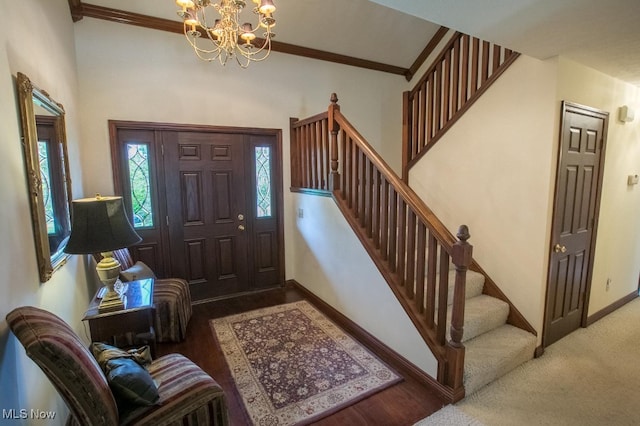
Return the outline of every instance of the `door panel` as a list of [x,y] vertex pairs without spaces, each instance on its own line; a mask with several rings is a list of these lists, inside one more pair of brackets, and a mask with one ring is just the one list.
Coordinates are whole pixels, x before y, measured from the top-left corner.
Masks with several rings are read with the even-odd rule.
[[560,148],[552,231],[552,242],[545,317],[544,346],[549,345],[573,331],[585,323],[586,319],[595,233],[595,228],[601,182],[605,134],[607,126],[607,114],[592,109],[563,102],[563,116],[561,128]]

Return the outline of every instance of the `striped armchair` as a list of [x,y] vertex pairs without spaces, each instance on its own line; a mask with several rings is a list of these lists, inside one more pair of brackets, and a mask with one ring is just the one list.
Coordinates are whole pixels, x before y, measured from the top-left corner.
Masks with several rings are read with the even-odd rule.
[[63,320],[48,311],[33,307],[20,307],[7,314],[8,325],[26,350],[27,355],[42,369],[62,397],[70,411],[67,425],[176,425],[228,425],[228,416],[224,392],[212,378],[188,359],[178,354],[166,355],[155,360],[147,368],[153,379],[157,384],[160,397],[157,405],[118,407],[105,375],[89,350],[81,340]]

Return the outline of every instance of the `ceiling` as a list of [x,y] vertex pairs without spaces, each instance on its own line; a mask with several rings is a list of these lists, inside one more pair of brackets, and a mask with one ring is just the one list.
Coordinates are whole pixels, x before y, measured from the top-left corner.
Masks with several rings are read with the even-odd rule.
[[[561,55],[640,87],[640,0],[634,0],[419,0],[273,0],[277,7],[276,41],[409,69],[442,25],[501,45],[539,59]],[[88,0],[87,3],[180,22],[174,0]]]

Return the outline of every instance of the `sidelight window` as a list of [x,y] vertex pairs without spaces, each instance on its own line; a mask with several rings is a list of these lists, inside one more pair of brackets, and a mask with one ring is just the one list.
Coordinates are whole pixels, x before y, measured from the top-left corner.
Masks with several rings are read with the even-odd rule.
[[48,145],[47,141],[38,141],[38,150],[40,174],[42,188],[43,202],[45,209],[46,226],[48,234],[56,234],[56,227],[54,210],[51,184],[50,163]]
[[257,218],[272,217],[272,202],[271,179],[271,148],[267,146],[256,146],[255,151],[256,189]]
[[145,228],[154,226],[154,220],[152,208],[150,172],[149,147],[147,144],[128,143],[127,146],[129,180],[131,195],[134,228]]

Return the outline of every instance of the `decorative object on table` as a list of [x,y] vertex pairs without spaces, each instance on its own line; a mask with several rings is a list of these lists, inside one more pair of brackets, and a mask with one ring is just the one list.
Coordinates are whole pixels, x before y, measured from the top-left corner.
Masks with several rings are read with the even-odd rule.
[[[192,315],[191,296],[188,281],[178,278],[156,278],[155,274],[147,265],[140,261],[135,262],[127,248],[112,251],[113,256],[121,265],[120,279],[125,282],[154,278],[153,296],[154,312],[154,329],[157,342],[180,342],[186,338],[187,327]],[[102,258],[99,253],[95,253],[94,258],[98,263]]]
[[216,319],[210,321],[214,333],[220,345],[247,412],[255,425],[272,424],[280,425],[307,424],[333,413],[402,380],[398,375],[306,301],[300,301]]
[[[184,34],[197,55],[200,59],[211,62],[217,60],[224,66],[229,59],[234,59],[243,68],[247,68],[250,63],[262,61],[269,56],[271,49],[271,40],[275,35],[272,30],[276,22],[273,17],[276,7],[271,0],[252,0],[255,6],[252,11],[257,17],[255,28],[248,22],[241,23],[241,15],[246,5],[245,0],[221,0],[217,3],[210,0],[176,0],[176,4],[182,8],[177,12],[184,22]],[[263,29],[263,38],[257,38],[256,33],[259,29]],[[211,16],[219,18],[214,20]]]
[[71,426],[90,425],[125,425],[191,424],[194,418],[198,420],[198,424],[222,426],[229,424],[225,395],[218,383],[187,358],[179,354],[169,354],[154,360],[146,367],[149,374],[158,385],[159,400],[156,405],[117,405],[104,373],[84,342],[64,321],[52,313],[35,307],[26,306],[12,310],[6,317],[9,327],[26,350],[26,354],[42,369],[68,407],[69,415],[66,424]]
[[141,237],[136,233],[127,217],[121,197],[103,197],[97,194],[95,198],[72,200],[72,219],[71,234],[65,249],[65,253],[76,254],[89,254],[100,252],[103,258],[96,266],[96,270],[101,281],[107,289],[100,304],[99,312],[108,312],[124,308],[124,302],[115,287],[120,275],[120,263],[112,257],[112,251],[118,249],[130,246],[141,241]]

